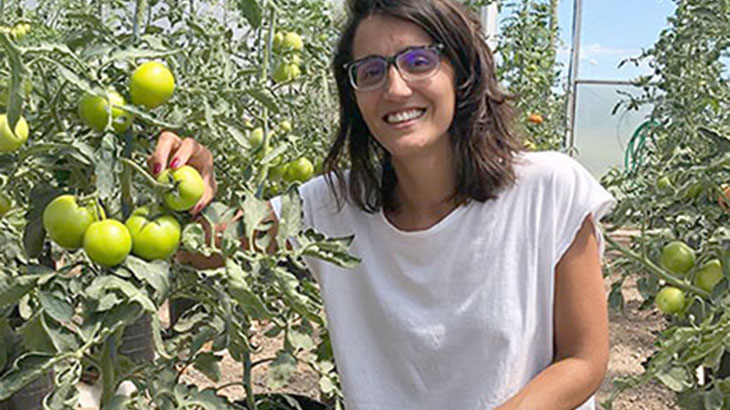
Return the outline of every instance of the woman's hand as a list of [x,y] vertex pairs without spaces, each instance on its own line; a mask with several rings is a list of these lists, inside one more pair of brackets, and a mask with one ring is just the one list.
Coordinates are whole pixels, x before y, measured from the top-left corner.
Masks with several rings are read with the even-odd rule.
[[205,185],[205,189],[203,195],[199,201],[190,211],[193,215],[199,213],[206,205],[212,201],[217,189],[217,184],[215,180],[213,161],[213,155],[207,148],[190,137],[182,139],[177,135],[170,131],[163,131],[158,138],[158,142],[155,151],[148,159],[148,166],[152,173],[156,177],[167,168],[177,169],[187,164],[197,169],[201,175]]

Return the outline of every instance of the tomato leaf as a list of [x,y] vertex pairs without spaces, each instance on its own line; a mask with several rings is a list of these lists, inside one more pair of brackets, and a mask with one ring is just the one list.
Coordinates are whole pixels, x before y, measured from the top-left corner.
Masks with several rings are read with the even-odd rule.
[[9,39],[6,33],[0,33],[0,43],[4,48],[9,61],[11,68],[9,98],[7,110],[7,118],[9,129],[14,130],[22,112],[23,98],[21,94],[22,76],[27,70],[21,60],[21,52]]
[[270,218],[271,214],[270,208],[268,206],[265,201],[257,198],[253,195],[247,195],[244,200],[243,205],[243,217],[245,236],[248,241],[255,241],[254,232],[260,229],[263,224]]
[[129,301],[138,303],[145,311],[152,312],[156,312],[156,308],[154,304],[144,292],[131,283],[112,275],[96,277],[87,290],[87,295],[93,298],[100,299],[106,294],[116,290],[120,291],[126,296]]
[[119,185],[117,176],[114,172],[114,166],[116,163],[116,136],[112,133],[105,133],[98,150],[95,155],[95,167],[96,183],[100,198],[105,202],[109,200],[114,194],[115,190]]
[[37,218],[33,220],[28,220],[23,232],[23,245],[25,253],[29,258],[36,258],[41,255],[45,238],[45,230],[44,230],[41,218]]
[[657,379],[661,381],[666,386],[673,391],[680,392],[688,389],[692,387],[692,377],[687,369],[683,367],[675,366],[665,371],[663,371],[657,374]]
[[148,284],[155,290],[154,299],[160,299],[170,291],[170,264],[165,261],[154,261],[148,262],[132,255],[129,255],[126,260],[125,267],[133,273],[136,278]]
[[259,5],[257,0],[239,0],[238,6],[240,10],[243,14],[246,19],[253,28],[260,28],[262,21],[262,10]]
[[241,309],[250,317],[256,319],[269,319],[273,315],[259,295],[252,291],[246,279],[247,275],[240,266],[231,259],[227,259],[226,264],[226,270],[228,281],[228,292],[238,303]]
[[57,352],[59,350],[49,335],[49,331],[44,319],[43,311],[37,312],[37,313],[32,317],[18,329],[18,333],[21,335],[24,345],[28,351],[48,353],[52,354]]
[[269,92],[261,89],[250,89],[245,91],[252,97],[263,105],[269,110],[275,114],[279,114],[279,105],[276,100],[274,96]]
[[318,258],[345,268],[352,268],[356,266],[360,263],[360,259],[350,254],[349,253],[349,247],[354,239],[354,235],[343,237],[337,237],[329,238],[322,234],[310,228],[297,238],[301,246],[300,251],[302,255],[310,256]]
[[292,375],[296,370],[297,362],[296,358],[289,352],[281,349],[277,354],[276,359],[270,363],[269,368],[268,380],[267,385],[269,389],[274,390],[280,389],[288,383]]
[[19,357],[15,362],[12,369],[3,375],[0,379],[0,401],[8,399],[13,394],[32,381],[42,376],[51,369],[56,361],[54,357],[46,354],[40,353],[30,352]]
[[215,382],[219,381],[221,376],[220,367],[221,356],[218,356],[211,352],[202,352],[196,356],[192,366],[198,370],[211,380]]
[[300,232],[302,223],[302,200],[295,185],[280,196],[281,208],[278,220],[278,228],[276,236],[276,242],[279,249],[286,249],[286,241],[294,237]]
[[73,306],[60,295],[47,291],[38,291],[38,297],[41,305],[48,314],[54,319],[59,322],[66,322],[70,321],[74,312]]

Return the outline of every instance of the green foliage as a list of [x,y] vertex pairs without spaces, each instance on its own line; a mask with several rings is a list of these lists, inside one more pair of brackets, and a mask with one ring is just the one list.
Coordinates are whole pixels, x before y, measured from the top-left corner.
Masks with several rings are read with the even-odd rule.
[[[628,63],[647,62],[653,73],[635,80],[635,85],[644,91],[639,97],[627,97],[616,109],[634,109],[649,103],[653,108],[644,128],[631,142],[626,171],[612,170],[603,180],[621,201],[610,217],[613,227],[630,227],[640,232],[631,242],[630,249],[617,247],[624,255],[613,263],[624,274],[612,287],[612,306],[619,309],[622,304],[620,289],[629,272],[639,272],[639,289],[645,301],[641,308],[649,308],[662,282],[670,282],[665,271],[654,264],[663,246],[674,239],[687,243],[699,256],[696,266],[685,279],[671,284],[682,288],[689,296],[691,305],[684,313],[671,319],[657,341],[659,349],[651,358],[645,373],[638,377],[620,382],[616,393],[655,379],[677,392],[677,402],[685,409],[717,409],[730,407],[730,373],[720,365],[730,348],[726,335],[730,318],[727,314],[730,303],[727,280],[730,276],[730,216],[723,205],[723,188],[730,178],[730,93],[725,56],[730,52],[730,28],[727,17],[730,13],[730,5],[727,1],[692,0],[677,2],[675,15],[669,18],[669,27],[662,31],[656,44]],[[693,285],[701,264],[716,258],[722,261],[725,278],[709,294]],[[701,366],[705,375],[704,384],[697,378],[695,370]],[[613,398],[603,406],[609,409]]]
[[[81,370],[89,364],[101,371],[104,408],[226,408],[228,400],[212,389],[200,390],[180,382],[181,369],[192,366],[214,381],[220,377],[220,351],[225,349],[246,368],[239,383],[251,393],[252,324],[259,320],[273,337],[283,333],[286,343],[270,366],[274,390],[285,388],[298,361],[304,360],[322,377],[324,394],[336,401],[341,396],[325,330],[325,323],[317,287],[301,268],[303,257],[320,257],[346,267],[358,262],[348,254],[349,238],[328,238],[313,231],[301,232],[301,203],[295,185],[268,177],[268,168],[303,157],[322,158],[336,116],[329,75],[330,44],[336,32],[333,13],[327,0],[227,1],[41,0],[34,9],[15,1],[3,9],[8,23],[30,23],[30,31],[22,37],[0,29],[0,79],[8,98],[2,102],[12,123],[22,114],[30,124],[30,140],[16,152],[0,155],[0,191],[11,197],[15,205],[0,221],[0,336],[4,342],[0,351],[0,401],[53,368],[56,391],[46,399],[56,407],[75,406]],[[201,215],[210,225],[226,225],[218,241],[207,241],[202,227],[186,213],[175,213],[184,226],[181,250],[208,255],[219,253],[220,265],[209,269],[195,269],[176,260],[148,262],[132,256],[111,269],[93,264],[83,251],[66,251],[47,239],[40,220],[47,203],[62,192],[100,201],[109,218],[124,220],[137,205],[160,203],[167,184],[157,183],[144,166],[161,130],[172,130],[182,137],[192,136],[213,152],[218,184],[217,202],[208,206]],[[116,107],[134,115],[133,126],[116,136],[110,118],[102,132],[89,128],[78,116],[78,102],[87,93],[106,99],[108,89],[115,89],[129,102],[129,79],[133,69],[148,60],[163,62],[175,76],[175,91],[170,101],[152,110],[130,104]],[[157,357],[152,363],[138,364],[118,352],[126,327],[149,315]],[[165,301],[184,296],[195,303],[171,329],[162,329],[157,313]],[[282,235],[272,238],[266,198],[283,193]],[[296,80],[279,85],[272,80],[273,69],[283,63],[298,65],[302,74]],[[303,40],[303,49],[277,49],[271,44],[277,31],[297,33]],[[140,393],[130,397],[115,396],[116,387],[125,379],[134,383]],[[256,126],[265,130],[260,145],[251,145],[247,135]],[[287,249],[286,240],[292,237],[307,245],[300,249]],[[305,359],[301,353],[310,347],[319,353]],[[272,240],[279,245],[275,253],[265,252]],[[233,218],[239,208],[245,210],[243,219]],[[251,246],[242,249],[240,238],[245,238]]]
[[[560,84],[561,66],[556,62],[557,50],[557,25],[555,21],[557,4],[553,2],[530,0],[513,0],[499,3],[501,9],[500,13],[508,13],[500,28],[501,33],[496,51],[498,62],[497,76],[508,91],[517,97],[516,104],[519,114],[517,124],[518,128],[527,138],[528,146],[533,145],[538,149],[560,149],[566,131],[565,96]],[[540,124],[527,121],[530,114],[539,114],[543,120]]]

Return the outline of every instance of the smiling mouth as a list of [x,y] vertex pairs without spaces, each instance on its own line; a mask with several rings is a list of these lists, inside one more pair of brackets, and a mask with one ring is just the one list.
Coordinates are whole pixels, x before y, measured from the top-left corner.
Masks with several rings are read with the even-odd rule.
[[421,118],[425,114],[426,110],[422,109],[415,108],[395,113],[388,114],[383,117],[384,121],[389,124],[394,125],[403,123]]

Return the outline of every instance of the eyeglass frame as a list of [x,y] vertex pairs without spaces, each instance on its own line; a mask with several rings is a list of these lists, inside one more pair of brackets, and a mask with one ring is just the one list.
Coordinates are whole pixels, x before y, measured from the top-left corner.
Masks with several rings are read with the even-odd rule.
[[[374,91],[382,88],[388,83],[387,78],[387,74],[392,64],[401,76],[406,82],[424,80],[429,78],[437,72],[440,67],[441,61],[445,47],[441,42],[429,45],[407,47],[394,55],[388,57],[377,55],[370,55],[351,62],[346,63],[342,66],[345,71],[352,88],[357,91]],[[409,74],[404,74],[400,69],[396,63],[397,59],[406,53],[421,49],[431,49],[435,50],[439,58],[437,66],[427,76],[413,80],[409,80],[405,77]],[[386,62],[386,74],[384,75],[385,81],[375,87],[362,89],[358,88],[353,77],[354,73],[354,68],[356,69],[357,65],[372,58],[383,60]]]

